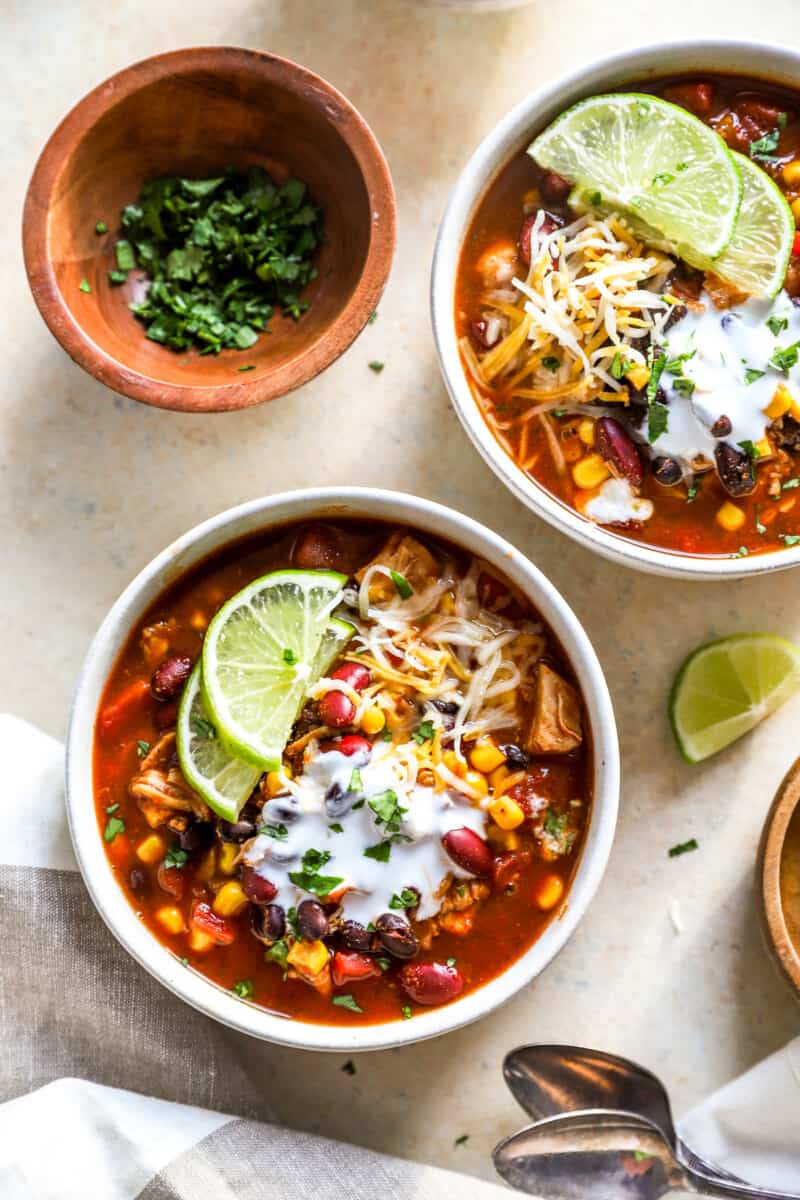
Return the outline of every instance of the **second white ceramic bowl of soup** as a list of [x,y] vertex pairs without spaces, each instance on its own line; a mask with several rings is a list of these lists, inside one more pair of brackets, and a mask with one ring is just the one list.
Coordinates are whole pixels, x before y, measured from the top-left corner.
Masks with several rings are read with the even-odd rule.
[[[483,526],[443,506],[413,496],[380,490],[328,488],[287,493],[246,503],[202,523],[173,542],[138,574],[113,606],[90,646],[76,690],[67,741],[67,809],[73,842],[82,874],[100,915],[128,952],[162,984],[195,1008],[237,1030],[272,1042],[308,1049],[349,1052],[392,1047],[439,1035],[474,1021],[506,1001],[537,976],[566,943],[586,911],[605,871],[615,831],[619,790],[619,750],[613,710],[602,670],[586,633],[563,598],[545,576],[513,546]],[[190,970],[146,928],[115,879],[99,833],[94,800],[93,750],[95,723],[105,684],[132,628],[167,586],[217,550],[241,538],[305,519],[346,518],[381,520],[446,539],[493,565],[527,596],[558,639],[571,664],[582,693],[594,757],[592,816],[566,903],[541,936],[517,961],[487,984],[448,1005],[422,1012],[411,1020],[359,1026],[312,1024],[278,1015],[245,1002],[196,971]]]
[[800,54],[790,49],[727,39],[686,40],[636,48],[597,60],[533,92],[497,124],[475,151],[456,182],[441,224],[434,254],[431,284],[432,322],[441,370],[454,407],[473,444],[500,479],[532,511],[582,545],[619,564],[674,578],[708,580],[750,577],[800,564],[800,545],[744,557],[690,555],[642,543],[595,524],[534,482],[514,461],[494,437],[477,406],[466,379],[459,350],[455,319],[456,289],[462,248],[476,210],[501,170],[557,116],[582,98],[622,88],[631,83],[688,74],[716,73],[747,76],[795,89],[800,75]]

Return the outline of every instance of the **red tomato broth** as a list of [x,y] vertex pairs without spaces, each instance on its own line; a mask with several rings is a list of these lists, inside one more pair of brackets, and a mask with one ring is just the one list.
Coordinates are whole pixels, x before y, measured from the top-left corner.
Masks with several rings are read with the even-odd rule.
[[[747,517],[740,530],[726,530],[714,519],[721,506],[730,498],[714,470],[695,477],[696,493],[689,498],[686,486],[660,486],[646,467],[639,494],[654,503],[653,515],[645,522],[603,526],[611,534],[686,555],[728,557],[776,550],[800,533],[800,491],[794,485],[777,497],[768,494],[770,469],[766,464],[756,471],[757,485],[751,495],[736,498],[735,503],[744,509]],[[800,159],[800,94],[755,79],[706,74],[665,78],[618,89],[651,92],[691,109],[725,138],[731,148],[747,154],[749,143],[774,127],[777,112],[787,114],[774,164],[760,162],[790,201],[800,198],[800,181],[788,187],[781,174],[784,165]],[[468,337],[475,349],[480,349],[473,324],[479,319],[485,287],[477,268],[478,261],[490,248],[519,244],[526,200],[565,219],[575,219],[565,202],[541,192],[545,173],[523,149],[503,167],[487,189],[470,224],[461,251],[455,297],[455,324],[458,338]],[[545,435],[536,420],[529,421],[525,445],[528,477],[571,509],[582,496],[569,473],[559,474]],[[502,405],[504,417],[511,418],[528,409],[528,402],[506,396],[502,387],[481,389],[484,401],[495,414]],[[800,235],[787,271],[786,288],[791,296],[800,298]],[[788,451],[778,469],[784,481],[800,477],[800,452]],[[503,447],[520,466],[521,430],[512,428],[503,434],[509,443]],[[575,414],[549,417],[558,436],[569,442],[569,427],[577,422]],[[489,430],[497,436],[484,411]]]
[[[162,621],[169,622],[168,655],[185,654],[196,660],[202,645],[202,628],[218,608],[252,579],[288,563],[298,527],[292,526],[232,544],[194,568],[168,588],[134,626],[112,670],[99,705],[94,754],[95,805],[101,835],[111,816],[123,819],[126,828],[105,845],[111,869],[140,920],[175,956],[226,990],[243,981],[253,982],[252,1001],[275,1014],[316,1023],[371,1024],[400,1019],[409,1003],[393,972],[337,987],[334,994],[353,994],[363,1014],[339,1007],[300,979],[286,978],[276,963],[265,961],[263,945],[249,934],[248,909],[225,922],[235,933],[233,944],[194,954],[188,947],[186,933],[168,934],[154,915],[163,905],[178,907],[187,926],[192,905],[200,899],[210,904],[215,894],[200,876],[202,851],[169,875],[183,884],[181,896],[172,896],[158,884],[157,865],[145,865],[136,857],[136,847],[152,833],[162,834],[167,846],[179,844],[166,829],[153,830],[127,789],[141,762],[137,742],[153,744],[161,734],[157,721],[164,706],[149,695],[149,683],[154,663],[146,661],[141,631]],[[542,913],[534,902],[535,887],[547,876],[558,875],[563,881],[565,898],[578,864],[590,816],[593,766],[588,728],[580,750],[556,758],[531,758],[530,770],[539,783],[538,793],[562,805],[569,795],[583,799],[582,818],[572,853],[551,862],[534,856],[519,863],[513,890],[494,893],[473,908],[474,924],[467,937],[441,930],[429,951],[421,951],[411,962],[456,960],[464,979],[463,995],[479,987],[509,967],[539,938],[563,905]],[[348,570],[366,559],[391,529],[370,521],[330,522],[340,532],[349,557]],[[108,733],[103,731],[104,717],[133,686],[140,697]],[[574,685],[576,680],[561,649],[548,631],[547,659]],[[425,539],[464,560],[463,552],[440,541]],[[535,850],[533,836],[523,836]]]

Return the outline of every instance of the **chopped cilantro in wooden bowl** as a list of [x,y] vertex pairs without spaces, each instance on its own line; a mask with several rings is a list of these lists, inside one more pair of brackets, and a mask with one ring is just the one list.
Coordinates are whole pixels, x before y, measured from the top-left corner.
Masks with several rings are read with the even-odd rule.
[[25,261],[33,295],[49,327],[72,358],[112,390],[161,407],[191,411],[224,411],[271,400],[315,377],[348,347],[375,311],[387,279],[395,242],[395,200],[386,161],[370,130],[348,101],[321,78],[286,60],[248,50],[215,47],[172,52],[133,65],[89,93],[61,123],[42,153],[29,186],[23,221]]

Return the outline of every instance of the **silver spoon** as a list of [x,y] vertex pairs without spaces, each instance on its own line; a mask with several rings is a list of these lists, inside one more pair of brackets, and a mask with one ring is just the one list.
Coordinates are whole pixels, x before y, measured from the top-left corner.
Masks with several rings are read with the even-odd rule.
[[514,1050],[506,1056],[503,1066],[504,1078],[515,1099],[534,1121],[562,1113],[602,1108],[624,1111],[645,1118],[661,1132],[681,1163],[709,1176],[736,1181],[737,1177],[710,1163],[691,1150],[676,1132],[666,1089],[656,1076],[632,1061],[607,1053],[578,1047],[557,1045],[528,1045]]
[[798,1196],[712,1179],[681,1164],[660,1131],[645,1119],[603,1109],[551,1116],[512,1135],[497,1146],[492,1156],[496,1170],[510,1186],[546,1200],[655,1200],[676,1193],[746,1200],[798,1200]]

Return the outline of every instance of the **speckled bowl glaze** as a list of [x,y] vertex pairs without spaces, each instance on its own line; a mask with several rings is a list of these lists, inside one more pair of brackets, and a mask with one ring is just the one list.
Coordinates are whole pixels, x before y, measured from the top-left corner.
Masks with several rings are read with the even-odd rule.
[[532,136],[568,107],[588,95],[610,91],[633,80],[646,80],[680,72],[709,71],[752,76],[796,88],[800,69],[800,54],[788,48],[724,39],[678,41],[636,48],[597,60],[529,95],[489,133],[463,169],[450,199],[440,227],[433,262],[431,288],[432,321],[440,365],[454,408],[477,450],[506,486],[535,514],[588,548],[615,562],[651,573],[683,579],[711,580],[753,577],[800,564],[800,546],[743,557],[692,556],[639,543],[591,522],[530,479],[498,443],[485,422],[471,394],[460,359],[454,316],[456,279],[463,241],[480,201],[505,163],[529,144]]
[[[383,490],[326,488],[293,492],[256,500],[229,510],[193,528],[154,558],[127,587],[102,623],[90,647],[77,686],[67,739],[66,795],[70,829],[78,862],[91,897],[108,927],[130,954],[162,984],[195,1008],[237,1030],[265,1040],[306,1049],[351,1052],[401,1046],[454,1030],[491,1012],[535,978],[566,943],[586,911],[604,873],[613,840],[619,797],[619,752],[614,716],[606,683],[591,643],[569,606],[545,576],[513,546],[487,528],[454,511],[418,497]],[[431,1009],[407,1021],[353,1027],[304,1023],[266,1011],[239,998],[181,963],[174,953],[158,942],[137,917],[113,875],[98,830],[93,797],[93,747],[95,719],[105,682],[132,626],[166,586],[212,552],[238,538],[294,520],[344,516],[375,518],[413,527],[450,540],[497,567],[528,596],[557,636],[570,660],[584,696],[595,759],[593,813],[575,876],[563,907],[539,939],[513,965],[483,987],[446,1006]]]

